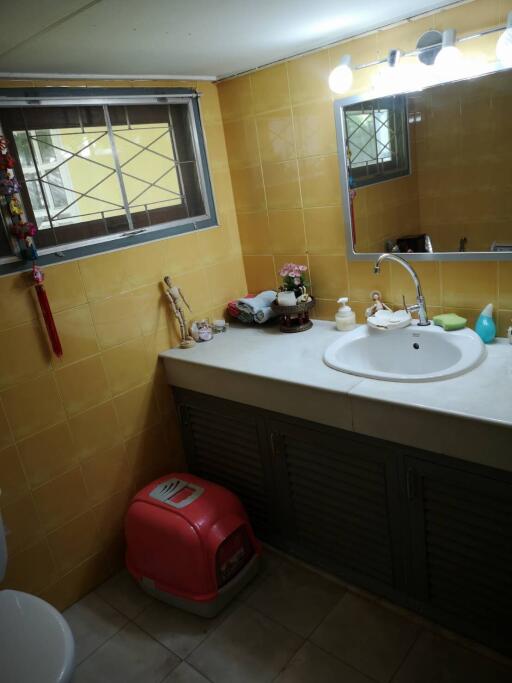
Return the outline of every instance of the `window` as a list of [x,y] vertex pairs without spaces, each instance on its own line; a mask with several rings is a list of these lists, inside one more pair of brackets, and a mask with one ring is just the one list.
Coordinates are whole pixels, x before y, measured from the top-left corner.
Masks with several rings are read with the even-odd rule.
[[410,174],[406,98],[402,96],[393,96],[351,105],[344,107],[347,155],[350,187],[355,188],[376,183],[384,180]]
[[[144,233],[149,239],[210,226],[216,223],[196,95],[119,95],[84,99],[82,90],[77,95],[57,102],[50,97],[36,102],[30,99],[20,101],[1,98],[0,125],[15,160],[15,173],[20,184],[23,207],[28,220],[38,225],[36,242],[40,254],[61,252],[89,246],[104,243],[129,239]],[[4,229],[9,229],[4,210]]]

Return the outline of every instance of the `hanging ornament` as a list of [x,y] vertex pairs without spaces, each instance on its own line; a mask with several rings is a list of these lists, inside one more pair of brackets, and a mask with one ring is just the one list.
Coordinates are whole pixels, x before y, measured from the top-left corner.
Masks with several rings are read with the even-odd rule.
[[60,340],[45,289],[43,283],[44,279],[44,275],[41,269],[33,263],[32,271],[36,293],[53,351],[57,357],[61,357],[63,352]]

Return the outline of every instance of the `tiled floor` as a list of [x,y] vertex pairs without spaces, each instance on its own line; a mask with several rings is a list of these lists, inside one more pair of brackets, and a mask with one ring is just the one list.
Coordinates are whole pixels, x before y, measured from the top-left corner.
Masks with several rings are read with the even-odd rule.
[[151,599],[136,586],[126,572],[121,572],[66,611],[65,615],[75,635],[77,662],[73,683],[267,683],[433,683],[512,683],[512,667],[503,660],[491,658],[427,628],[418,620],[346,589],[342,585],[281,556],[269,551],[261,574],[218,618],[207,620],[188,614]]

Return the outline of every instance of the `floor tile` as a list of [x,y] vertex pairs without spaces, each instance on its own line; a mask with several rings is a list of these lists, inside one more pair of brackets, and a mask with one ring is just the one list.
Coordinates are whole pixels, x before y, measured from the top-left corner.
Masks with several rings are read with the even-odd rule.
[[179,659],[168,650],[154,640],[135,625],[130,622],[119,632],[77,667],[72,683],[160,683],[165,676],[178,665]]
[[121,629],[127,621],[126,617],[113,608],[92,592],[65,611],[64,615],[72,631],[75,642],[75,660],[77,665],[107,640]]
[[248,597],[247,603],[264,614],[304,637],[308,637],[339,601],[345,592],[344,588],[336,583],[323,577],[319,574],[295,564],[285,561]]
[[282,556],[268,546],[264,546],[260,560],[260,569],[258,575],[236,596],[239,600],[243,601],[247,600],[252,593],[258,588],[260,587],[267,577],[275,573],[284,561]]
[[419,627],[407,619],[375,602],[364,599],[351,593],[346,593],[338,605],[312,635],[311,640],[320,647],[341,659],[360,671],[382,683],[387,683],[403,661],[419,632]]
[[303,642],[301,638],[246,605],[240,605],[193,653],[187,660],[214,683],[265,683],[273,680],[284,667]]
[[341,661],[324,652],[307,641],[276,680],[277,683],[373,683],[370,679]]
[[183,662],[167,676],[162,683],[209,683],[205,677],[185,662]]
[[212,619],[203,618],[178,609],[159,601],[153,601],[135,620],[138,626],[180,657],[184,659],[203,641],[208,634],[218,626],[228,616],[231,606],[226,607],[218,616]]
[[510,683],[512,679],[512,666],[508,667],[485,657],[441,636],[425,631],[415,644],[403,665],[393,679],[393,683]]
[[134,619],[152,600],[136,583],[127,570],[123,570],[98,587],[95,592],[104,600],[113,607],[130,619]]

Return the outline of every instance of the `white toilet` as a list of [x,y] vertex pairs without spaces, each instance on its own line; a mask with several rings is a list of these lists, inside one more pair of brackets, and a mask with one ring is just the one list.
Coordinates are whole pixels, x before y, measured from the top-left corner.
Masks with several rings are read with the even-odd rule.
[[[33,595],[13,590],[0,590],[0,682],[5,683],[68,683],[71,679],[74,667],[74,641],[70,628],[61,614],[48,603]],[[0,582],[4,579],[7,561],[7,551],[3,521],[0,513]]]

